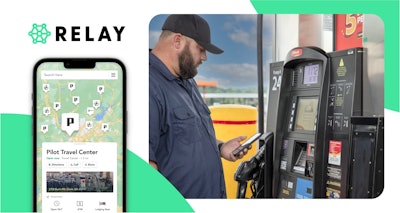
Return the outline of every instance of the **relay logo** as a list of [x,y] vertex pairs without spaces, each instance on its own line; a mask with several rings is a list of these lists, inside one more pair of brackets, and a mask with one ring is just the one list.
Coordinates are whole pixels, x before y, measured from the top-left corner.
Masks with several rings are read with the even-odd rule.
[[36,24],[36,23],[32,25],[32,29],[28,33],[32,40],[32,44],[40,43],[44,44],[47,43],[47,40],[50,35],[55,35],[55,42],[65,42],[69,41],[78,42],[82,41],[87,42],[95,42],[93,41],[101,42],[105,41],[107,42],[116,41],[120,42],[122,39],[122,33],[126,26],[115,26],[111,27],[103,26],[101,28],[93,29],[89,26],[82,27],[80,26],[73,26],[69,27],[61,26],[56,26],[52,34],[46,27],[48,26],[45,24]]
[[32,42],[35,44],[39,42],[43,43],[44,44],[46,43],[46,39],[51,35],[51,31],[50,33],[46,28],[46,24],[40,24],[42,25],[34,24],[32,26],[32,30],[27,34],[32,38]]

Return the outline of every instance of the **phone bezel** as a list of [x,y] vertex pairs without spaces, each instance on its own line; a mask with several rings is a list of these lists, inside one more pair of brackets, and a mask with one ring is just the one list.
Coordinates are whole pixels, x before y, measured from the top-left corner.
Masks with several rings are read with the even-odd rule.
[[87,69],[94,68],[97,62],[107,62],[114,63],[118,64],[121,68],[122,72],[122,96],[123,108],[122,123],[123,127],[122,146],[123,150],[122,159],[123,163],[122,168],[122,212],[126,212],[126,182],[127,166],[126,162],[127,138],[127,110],[126,105],[127,101],[126,99],[127,95],[126,86],[126,69],[123,63],[119,59],[113,58],[45,58],[38,61],[35,65],[33,71],[33,75],[32,102],[33,102],[32,109],[33,120],[32,118],[33,155],[33,211],[37,213],[37,170],[37,136],[36,132],[37,126],[36,120],[37,120],[36,108],[37,104],[37,90],[36,92],[37,84],[37,74],[38,68],[41,64],[51,62],[63,62],[66,69],[80,69],[84,68]]

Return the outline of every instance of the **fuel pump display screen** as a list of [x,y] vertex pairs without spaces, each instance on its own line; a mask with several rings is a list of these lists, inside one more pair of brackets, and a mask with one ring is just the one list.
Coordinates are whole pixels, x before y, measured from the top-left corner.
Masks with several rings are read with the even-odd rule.
[[319,65],[317,64],[311,64],[313,65],[308,65],[304,67],[304,77],[303,84],[316,84],[318,83]]
[[297,107],[296,112],[295,125],[294,130],[299,130],[314,131],[315,122],[317,114],[318,108],[317,110],[318,104],[318,97],[299,97],[297,101]]

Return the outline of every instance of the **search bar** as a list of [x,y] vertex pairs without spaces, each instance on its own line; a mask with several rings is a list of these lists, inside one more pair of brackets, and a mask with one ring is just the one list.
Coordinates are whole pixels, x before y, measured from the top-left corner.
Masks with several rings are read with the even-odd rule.
[[106,70],[98,71],[94,70],[89,71],[85,70],[73,70],[75,71],[69,70],[65,71],[55,70],[44,70],[42,71],[41,72],[41,79],[46,80],[61,80],[59,79],[66,80],[117,80],[118,78],[118,71],[116,70]]

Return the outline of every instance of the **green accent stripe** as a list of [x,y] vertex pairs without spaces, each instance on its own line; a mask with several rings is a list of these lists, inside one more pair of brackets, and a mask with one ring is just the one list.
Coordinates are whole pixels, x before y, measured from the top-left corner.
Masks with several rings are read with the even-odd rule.
[[33,165],[32,160],[31,125],[31,116],[25,115],[20,115],[2,114],[0,122],[1,122],[1,154],[0,164],[1,162],[1,193],[1,205],[0,212],[32,212],[32,195],[33,191],[32,186],[32,169]]
[[[33,145],[31,131],[32,116],[27,115],[9,114],[0,114],[0,167],[1,178],[0,181],[0,212],[31,212],[32,208],[33,178],[32,174],[33,162]],[[127,200],[127,212],[194,212],[188,203],[176,189],[158,172],[131,151],[127,151]]]
[[399,111],[400,107],[399,92],[399,48],[399,0],[385,0],[381,1],[373,0],[357,0],[359,1],[351,0],[332,1],[326,0],[293,0],[289,1],[281,0],[250,0],[256,10],[260,14],[342,14],[357,13],[370,14],[374,14],[378,16],[382,19],[385,28],[384,37],[384,46],[385,60],[384,65],[385,69],[384,74],[384,107],[391,110]]

